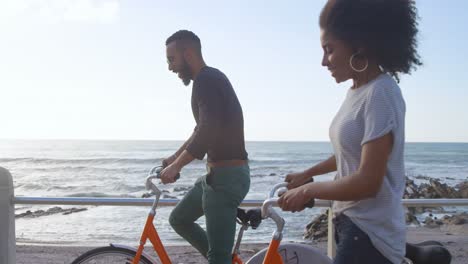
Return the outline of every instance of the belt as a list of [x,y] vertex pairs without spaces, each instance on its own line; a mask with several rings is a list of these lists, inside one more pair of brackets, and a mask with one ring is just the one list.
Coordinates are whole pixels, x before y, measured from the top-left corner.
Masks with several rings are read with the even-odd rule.
[[222,167],[241,166],[246,164],[249,162],[246,160],[221,160],[223,161],[207,162],[207,166],[210,168]]

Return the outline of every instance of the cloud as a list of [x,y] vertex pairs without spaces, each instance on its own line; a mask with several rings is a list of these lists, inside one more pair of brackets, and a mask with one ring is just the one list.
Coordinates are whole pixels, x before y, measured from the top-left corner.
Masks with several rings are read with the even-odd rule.
[[119,0],[0,0],[0,19],[2,24],[9,24],[15,22],[35,22],[56,23],[72,21],[76,22],[97,23],[113,23],[117,21],[119,16],[120,6]]

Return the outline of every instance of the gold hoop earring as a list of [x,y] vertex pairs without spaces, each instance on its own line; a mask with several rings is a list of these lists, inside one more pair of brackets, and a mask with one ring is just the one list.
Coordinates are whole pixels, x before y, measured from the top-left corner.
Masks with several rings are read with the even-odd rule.
[[349,63],[351,68],[355,71],[360,73],[361,72],[365,71],[368,67],[368,59],[366,59],[366,63],[364,67],[365,68],[359,69],[355,68],[352,63],[354,58],[358,53],[354,53],[350,58],[350,59]]

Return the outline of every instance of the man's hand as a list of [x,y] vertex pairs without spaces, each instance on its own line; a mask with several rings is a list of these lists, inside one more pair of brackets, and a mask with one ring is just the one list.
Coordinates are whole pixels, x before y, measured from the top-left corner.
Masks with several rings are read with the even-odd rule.
[[301,211],[305,209],[305,205],[313,198],[309,191],[311,184],[307,184],[302,186],[289,190],[281,196],[278,200],[278,204],[280,208],[284,211],[288,211],[297,212]]
[[173,183],[177,180],[177,176],[180,172],[181,168],[176,165],[175,163],[170,163],[172,164],[168,166],[161,171],[160,176],[161,182],[164,184]]
[[173,163],[176,159],[177,158],[175,154],[173,155],[171,155],[171,156],[164,159],[163,158],[162,164],[163,168],[165,168]]
[[285,179],[285,182],[288,182],[287,188],[290,190],[296,188],[305,184],[312,178],[304,173],[306,172],[299,172],[297,173],[292,173],[287,175]]

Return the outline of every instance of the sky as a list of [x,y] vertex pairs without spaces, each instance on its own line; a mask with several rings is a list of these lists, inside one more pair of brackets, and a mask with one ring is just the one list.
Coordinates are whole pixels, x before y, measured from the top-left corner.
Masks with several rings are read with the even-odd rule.
[[[326,69],[321,66],[322,51],[319,38],[318,16],[326,0],[300,1],[259,0],[217,1],[170,1],[64,0],[0,0],[0,121],[0,138],[30,139],[181,140],[188,138],[195,125],[190,105],[191,87],[185,87],[175,74],[168,71],[165,55],[165,39],[179,29],[191,29],[201,38],[204,57],[208,65],[218,68],[228,76],[235,89],[243,108],[245,124],[246,140],[296,141],[329,141],[328,130],[331,121],[345,97],[350,82],[337,84]],[[406,122],[406,141],[411,142],[468,142],[468,87],[467,2],[463,0],[440,1],[434,0],[417,1],[420,19],[419,50],[424,65],[410,75],[402,76],[400,84],[407,105]]]

